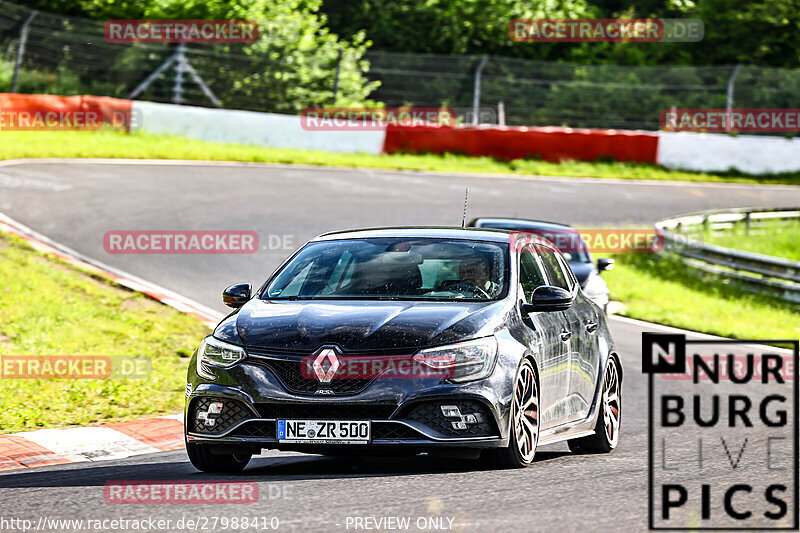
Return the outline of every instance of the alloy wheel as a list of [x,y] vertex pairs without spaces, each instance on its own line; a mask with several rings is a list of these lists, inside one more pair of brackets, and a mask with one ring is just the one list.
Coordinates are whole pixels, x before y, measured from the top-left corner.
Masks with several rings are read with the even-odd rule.
[[619,438],[620,420],[620,413],[621,407],[619,391],[619,383],[617,365],[612,361],[610,361],[605,372],[605,384],[603,396],[603,413],[605,430],[607,439],[612,448],[615,447]]
[[516,434],[516,441],[521,457],[525,463],[530,463],[534,457],[539,434],[539,404],[538,391],[532,367],[527,361],[522,367],[516,383],[514,397],[514,430]]

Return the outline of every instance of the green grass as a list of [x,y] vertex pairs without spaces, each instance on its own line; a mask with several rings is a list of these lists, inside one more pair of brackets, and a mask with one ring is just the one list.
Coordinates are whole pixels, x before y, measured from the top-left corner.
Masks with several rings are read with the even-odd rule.
[[706,232],[704,236],[705,242],[725,247],[788,259],[795,261],[800,261],[800,221],[774,221],[760,225],[748,232],[745,224],[738,224],[729,230]]
[[652,165],[615,162],[589,162],[569,161],[554,163],[532,160],[499,161],[488,157],[470,157],[459,155],[404,154],[382,155],[356,154],[339,154],[321,151],[268,148],[208,142],[138,133],[131,134],[104,131],[100,132],[0,132],[0,159],[31,158],[88,158],[176,159],[255,162],[428,171],[609,178],[776,184],[800,184],[800,172],[775,175],[752,176],[736,172],[710,174],[678,171]]
[[22,241],[10,236],[0,235],[0,352],[0,357],[10,355],[98,355],[147,357],[152,361],[152,374],[144,379],[0,379],[0,434],[39,428],[89,424],[138,418],[143,416],[179,412],[183,403],[186,367],[193,350],[209,329],[195,319],[137,293],[126,290],[48,255],[35,251]]
[[624,316],[726,337],[756,339],[763,338],[800,339],[800,307],[764,296],[745,292],[733,283],[727,283],[715,277],[703,279],[690,272],[684,264],[676,259],[665,258],[661,259],[651,254],[616,254],[617,266],[612,270],[603,274],[607,280],[614,300],[619,300],[625,304]]

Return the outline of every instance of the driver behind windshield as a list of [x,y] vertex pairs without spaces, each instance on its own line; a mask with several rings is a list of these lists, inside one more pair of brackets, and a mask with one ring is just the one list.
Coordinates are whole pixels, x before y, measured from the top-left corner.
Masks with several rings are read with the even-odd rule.
[[470,257],[462,260],[459,269],[459,274],[460,282],[469,284],[479,288],[484,291],[487,295],[492,295],[500,286],[491,280],[491,270],[488,261],[482,257]]
[[325,299],[348,298],[379,299],[428,299],[435,300],[470,299],[484,300],[497,298],[505,284],[505,261],[506,243],[479,243],[470,241],[421,238],[371,238],[367,239],[345,239],[309,243],[288,262],[269,284],[266,293],[270,299]]

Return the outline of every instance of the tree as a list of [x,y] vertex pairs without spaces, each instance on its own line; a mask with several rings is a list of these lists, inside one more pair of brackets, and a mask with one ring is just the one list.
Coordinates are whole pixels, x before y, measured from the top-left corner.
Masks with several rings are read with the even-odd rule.
[[[362,55],[370,45],[363,32],[353,32],[345,40],[328,30],[326,15],[319,13],[322,0],[135,0],[30,0],[34,8],[75,16],[90,17],[99,21],[114,19],[241,19],[258,21],[261,39],[257,42],[248,44],[193,46],[194,53],[190,57],[192,64],[221,98],[225,106],[266,111],[295,112],[306,107],[324,105],[353,105],[366,102],[368,94],[378,85],[365,77],[368,66]],[[137,64],[136,60],[153,54],[131,46],[118,45],[119,51],[104,49],[100,59],[109,64],[128,66]],[[338,85],[334,82],[340,61]],[[335,103],[333,90],[336,84],[338,89]]]

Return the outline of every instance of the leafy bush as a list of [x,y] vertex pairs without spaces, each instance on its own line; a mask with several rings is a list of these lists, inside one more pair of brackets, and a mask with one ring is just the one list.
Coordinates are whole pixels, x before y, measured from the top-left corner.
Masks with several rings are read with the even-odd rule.
[[[84,92],[78,78],[62,69],[54,72],[47,72],[22,68],[19,74],[17,91],[24,93],[74,95]],[[0,92],[10,92],[14,68],[14,63],[0,58]]]
[[[99,0],[70,0],[66,1],[34,0],[28,5],[44,11],[34,19],[30,38],[40,40],[26,52],[26,63],[51,68],[53,64],[74,73],[90,93],[124,97],[175,52],[175,45],[128,45],[103,42],[101,21],[109,19],[242,19],[259,22],[260,41],[247,44],[188,45],[187,54],[190,63],[226,107],[263,111],[296,112],[306,107],[325,105],[353,105],[366,103],[368,95],[379,84],[364,77],[369,66],[362,56],[370,45],[363,32],[357,32],[344,40],[327,29],[327,17],[319,12],[321,0],[235,0],[224,2],[187,2],[183,0],[147,0],[135,3]],[[169,69],[140,98],[163,101],[172,99],[175,72]],[[208,101],[185,75],[186,103],[208,105]],[[41,43],[44,32],[51,36],[47,43]],[[64,18],[65,14],[96,19]],[[44,92],[56,92],[53,86]]]

